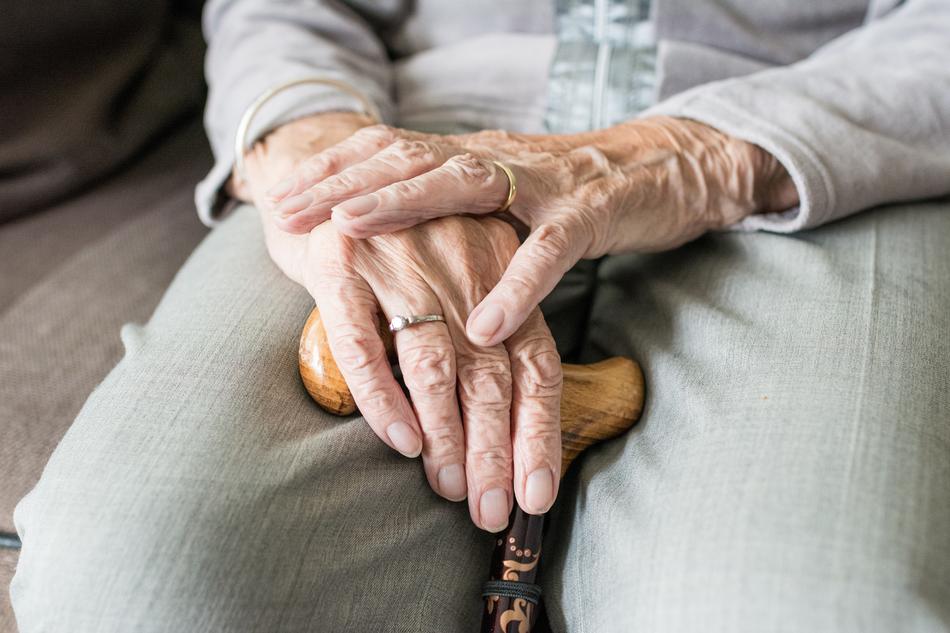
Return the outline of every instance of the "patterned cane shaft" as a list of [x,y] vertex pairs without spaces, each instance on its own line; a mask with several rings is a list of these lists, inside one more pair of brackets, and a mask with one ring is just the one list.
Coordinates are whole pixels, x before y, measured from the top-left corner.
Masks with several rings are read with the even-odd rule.
[[527,514],[516,505],[509,522],[507,530],[497,535],[490,570],[490,578],[483,591],[485,606],[482,623],[482,633],[531,633],[539,612],[540,588],[535,584],[540,558],[544,516]]

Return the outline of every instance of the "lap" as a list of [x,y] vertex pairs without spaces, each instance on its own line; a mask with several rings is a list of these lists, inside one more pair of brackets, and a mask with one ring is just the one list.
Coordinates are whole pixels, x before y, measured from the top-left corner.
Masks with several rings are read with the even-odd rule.
[[[894,628],[901,616],[946,618],[950,520],[945,502],[948,466],[947,385],[948,276],[946,209],[924,206],[875,212],[798,237],[729,234],[711,236],[670,254],[610,259],[601,264],[585,349],[588,357],[625,353],[642,361],[649,383],[645,418],[633,433],[587,454],[566,480],[546,548],[546,595],[559,630],[746,630]],[[215,230],[185,265],[147,327],[125,329],[126,357],[90,398],[33,492],[17,511],[24,547],[14,593],[22,629],[135,630],[253,631],[474,629],[479,616],[478,592],[490,540],[470,525],[464,504],[449,504],[429,491],[419,464],[397,456],[376,440],[361,419],[327,417],[310,402],[296,376],[296,337],[312,301],[269,263],[254,212],[246,208]],[[575,287],[572,301],[549,303],[559,319],[590,297]]]
[[[642,423],[623,439],[592,451],[567,480],[557,524],[548,549],[552,581],[545,588],[555,616],[569,631],[648,630],[832,630],[843,631],[944,630],[950,623],[950,446],[950,205],[937,203],[877,210],[801,235],[729,234],[712,235],[673,253],[608,259],[601,267],[587,350],[592,355],[629,354],[643,363],[649,389]],[[590,604],[623,605],[621,609],[590,610]]]
[[478,623],[479,605],[471,603],[487,565],[482,556],[490,541],[470,524],[465,504],[449,504],[430,491],[418,462],[402,459],[379,442],[359,417],[335,418],[321,412],[302,389],[296,367],[297,339],[313,301],[269,263],[255,212],[245,207],[212,232],[179,273],[147,326],[124,328],[125,357],[91,397],[49,463],[37,488],[18,506],[16,519],[24,544],[12,594],[22,630],[253,631],[372,630],[464,629]]

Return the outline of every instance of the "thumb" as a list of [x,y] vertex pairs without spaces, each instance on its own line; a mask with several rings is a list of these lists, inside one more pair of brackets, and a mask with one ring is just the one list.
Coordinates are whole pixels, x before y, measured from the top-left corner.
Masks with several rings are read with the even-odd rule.
[[499,344],[513,334],[526,320],[541,301],[549,294],[564,275],[580,258],[584,241],[573,235],[569,227],[559,224],[539,225],[515,253],[501,279],[469,316],[466,327],[467,336],[475,345],[490,346]]

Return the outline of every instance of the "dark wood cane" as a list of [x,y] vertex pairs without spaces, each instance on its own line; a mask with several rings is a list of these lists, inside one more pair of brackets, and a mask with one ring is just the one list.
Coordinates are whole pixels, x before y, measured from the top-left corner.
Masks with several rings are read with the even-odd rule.
[[[644,394],[644,380],[639,365],[630,359],[616,357],[589,365],[563,364],[563,389],[561,403],[562,477],[576,457],[587,448],[599,442],[619,436],[636,423],[642,410]],[[527,514],[516,503],[507,528],[496,535],[488,580],[484,587],[482,596],[485,602],[482,625],[482,633],[532,633],[540,608],[541,591],[537,579],[541,551],[544,516]],[[299,346],[299,370],[307,391],[324,410],[337,415],[349,415],[356,411],[355,402],[332,356],[319,312],[315,307],[304,326]],[[393,359],[392,335],[380,326],[380,335]]]

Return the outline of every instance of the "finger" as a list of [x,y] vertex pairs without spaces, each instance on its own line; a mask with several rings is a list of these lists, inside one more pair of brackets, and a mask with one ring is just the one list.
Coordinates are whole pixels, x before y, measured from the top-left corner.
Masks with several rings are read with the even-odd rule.
[[[313,186],[353,165],[365,160],[397,140],[402,132],[388,126],[378,125],[361,129],[342,141],[316,154],[299,164],[290,175],[267,191],[268,198],[278,219],[285,213],[285,209],[298,208],[300,196],[307,198],[307,191]],[[324,221],[330,216],[328,212],[324,218],[310,218],[314,221]]]
[[530,313],[549,293],[586,250],[586,242],[582,232],[560,224],[541,225],[531,233],[523,244],[518,248],[501,279],[469,316],[466,328],[469,339],[477,345],[495,345],[511,336],[524,322]]
[[392,184],[407,181],[443,164],[451,157],[454,150],[431,141],[417,138],[400,138],[370,157],[352,165],[325,179],[298,195],[286,199],[277,206],[277,224],[286,230],[294,231],[311,225],[314,219],[329,217],[331,210],[334,206],[350,205],[354,213],[360,210],[359,205],[353,205],[351,199],[356,198],[363,204],[373,199],[366,195]]
[[511,400],[511,378],[508,354],[504,347],[479,348],[469,345],[460,331],[459,336],[464,343],[457,350],[459,397],[465,433],[469,510],[475,524],[489,532],[496,532],[506,527],[512,504],[512,460],[510,408]]
[[325,325],[330,349],[361,413],[375,433],[389,446],[408,457],[417,457],[423,449],[422,435],[414,413],[394,376],[376,326],[376,301],[368,284],[360,278],[347,278],[324,275],[313,293]]
[[504,171],[491,161],[466,153],[451,156],[440,165],[413,178],[396,180],[372,193],[347,200],[333,207],[331,219],[341,231],[353,237],[367,237],[396,231],[438,217],[458,214],[461,208],[467,213],[490,213],[500,208],[508,197],[510,182]]
[[562,384],[561,362],[554,342],[539,309],[535,307],[526,321],[505,343],[509,354],[513,381],[512,404],[513,464],[513,482],[515,495],[521,508],[532,514],[542,514],[548,511],[556,498],[561,468],[560,404]]
[[[452,501],[460,501],[466,497],[467,490],[465,472],[465,445],[456,391],[456,372],[455,351],[445,323],[434,322],[414,325],[394,333],[394,340],[402,374],[423,433],[423,459],[424,469],[431,486],[438,494]],[[441,314],[442,310],[435,296],[428,292],[415,294],[416,299],[428,294],[428,300],[399,311],[400,315],[417,314]]]
[[373,125],[358,130],[343,140],[301,162],[292,173],[269,189],[266,195],[276,202],[298,194],[331,175],[335,174],[349,166],[366,159],[397,140],[400,130],[384,125]]

